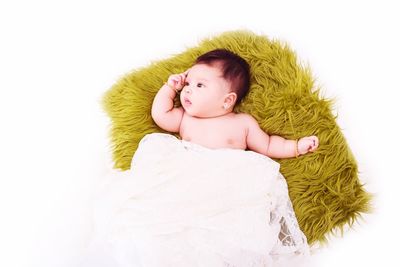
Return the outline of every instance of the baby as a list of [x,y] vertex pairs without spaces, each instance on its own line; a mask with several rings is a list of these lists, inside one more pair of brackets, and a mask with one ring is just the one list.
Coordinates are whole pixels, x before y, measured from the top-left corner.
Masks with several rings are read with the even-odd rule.
[[[240,149],[248,149],[272,158],[287,158],[294,157],[315,151],[318,147],[319,141],[316,136],[304,137],[298,140],[288,140],[276,135],[269,135],[260,128],[257,122],[251,115],[243,113],[237,113],[233,111],[235,104],[239,103],[246,94],[250,85],[249,65],[243,58],[225,49],[216,49],[198,57],[194,65],[183,73],[171,75],[166,84],[161,87],[154,99],[151,113],[153,119],[159,127],[167,131],[180,134],[182,139],[213,149],[225,148]],[[174,107],[174,97],[180,92],[181,107]]]

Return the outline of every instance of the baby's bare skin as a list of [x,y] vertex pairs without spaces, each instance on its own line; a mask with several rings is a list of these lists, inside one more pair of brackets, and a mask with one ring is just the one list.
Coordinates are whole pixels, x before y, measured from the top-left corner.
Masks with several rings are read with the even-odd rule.
[[[248,149],[273,158],[289,158],[315,151],[319,145],[317,136],[302,137],[298,142],[294,140],[287,140],[279,136],[270,136],[261,129],[256,121],[251,115],[242,113],[237,114],[233,110],[237,97],[230,87],[230,83],[224,79],[218,66],[211,66],[203,64],[197,64],[185,72],[170,76],[167,83],[158,92],[153,102],[152,111],[152,117],[159,127],[170,132],[179,133],[182,139],[213,149],[228,148],[244,150]],[[181,90],[180,98],[182,106],[175,109],[173,101],[178,90]]]
[[245,114],[236,114],[232,112],[222,116],[210,118],[201,118],[193,117],[185,113],[184,113],[179,132],[182,139],[188,141],[207,147],[215,149],[221,148],[246,149],[247,147],[247,143],[246,139],[248,130],[246,123]]

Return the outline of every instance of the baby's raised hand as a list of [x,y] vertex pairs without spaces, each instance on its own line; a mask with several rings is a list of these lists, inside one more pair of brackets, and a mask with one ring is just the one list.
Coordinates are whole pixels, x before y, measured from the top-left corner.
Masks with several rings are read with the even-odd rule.
[[297,145],[298,153],[301,155],[305,154],[309,152],[313,152],[317,149],[319,145],[319,141],[318,137],[314,136],[307,136],[309,137],[304,137],[299,140]]
[[176,91],[180,91],[184,86],[185,85],[185,81],[188,71],[184,71],[186,72],[178,74],[173,74],[168,78],[167,85]]

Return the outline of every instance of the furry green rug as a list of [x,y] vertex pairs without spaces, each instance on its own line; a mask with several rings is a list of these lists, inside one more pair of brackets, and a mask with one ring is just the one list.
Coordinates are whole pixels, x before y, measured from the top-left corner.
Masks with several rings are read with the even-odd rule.
[[152,120],[150,112],[153,98],[170,74],[182,72],[192,65],[197,56],[215,48],[226,48],[238,54],[248,61],[251,67],[251,87],[248,95],[236,110],[252,114],[266,132],[293,139],[316,134],[320,140],[320,148],[314,153],[308,154],[297,159],[280,160],[282,174],[287,178],[289,191],[300,226],[311,245],[317,241],[326,241],[327,234],[338,227],[341,231],[346,224],[351,225],[360,214],[369,211],[370,195],[364,191],[358,177],[357,164],[331,111],[331,101],[320,96],[319,90],[315,88],[311,70],[299,63],[294,52],[286,44],[246,31],[233,31],[203,41],[198,45],[168,59],[159,61],[125,75],[105,94],[103,101],[104,107],[112,122],[111,135],[115,167],[122,170],[129,169],[131,159],[141,138],[148,133],[162,132]]

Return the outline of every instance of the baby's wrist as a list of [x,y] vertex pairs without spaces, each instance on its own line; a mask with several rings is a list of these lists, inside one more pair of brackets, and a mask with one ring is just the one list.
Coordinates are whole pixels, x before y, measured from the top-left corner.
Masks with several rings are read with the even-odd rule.
[[294,149],[295,157],[298,158],[300,154],[299,155],[298,143],[298,139],[295,140]]

